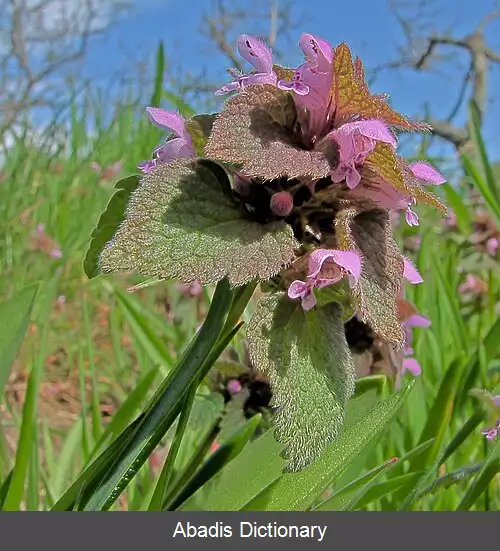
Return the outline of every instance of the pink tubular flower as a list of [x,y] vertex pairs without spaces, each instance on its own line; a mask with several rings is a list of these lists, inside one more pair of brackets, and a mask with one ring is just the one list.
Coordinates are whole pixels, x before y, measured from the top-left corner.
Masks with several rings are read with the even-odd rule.
[[379,177],[373,177],[369,180],[362,178],[360,184],[349,192],[350,197],[361,199],[370,199],[375,203],[383,208],[394,211],[404,211],[407,224],[411,226],[419,226],[419,221],[418,216],[411,208],[415,203],[415,199],[398,190]]
[[492,237],[487,240],[486,245],[486,250],[488,254],[488,255],[493,256],[492,257],[496,255],[498,251],[500,246],[500,241],[496,238]]
[[402,364],[401,375],[403,375],[407,371],[411,372],[414,376],[419,376],[422,371],[421,367],[418,361],[413,357],[414,351],[412,347],[413,333],[412,329],[416,327],[423,328],[427,328],[431,325],[431,321],[424,316],[418,314],[414,314],[402,322],[402,326],[405,332],[406,340],[405,347],[403,352],[405,357]]
[[300,40],[300,45],[305,57],[305,62],[296,71],[292,80],[280,80],[277,85],[281,89],[294,91],[297,95],[296,100],[298,105],[307,111],[309,116],[307,132],[309,141],[314,142],[320,137],[326,120],[329,105],[332,76],[333,49],[329,43],[308,33],[303,33]]
[[440,185],[446,182],[446,179],[439,172],[426,162],[420,161],[409,164],[409,168],[417,179],[426,185]]
[[500,435],[500,420],[499,418],[496,422],[494,427],[489,428],[481,430],[481,434],[486,437],[486,439],[490,440],[494,439]]
[[195,153],[191,137],[186,129],[185,122],[181,115],[175,112],[152,107],[147,107],[147,111],[153,124],[163,130],[171,130],[178,136],[167,140],[167,141],[153,151],[153,159],[139,163],[138,168],[145,173],[149,172],[159,164],[168,164],[172,162],[176,159],[194,157]]
[[244,59],[253,65],[257,72],[250,74],[238,76],[236,80],[224,86],[215,92],[218,96],[243,89],[248,86],[259,84],[269,84],[276,85],[277,77],[273,69],[272,52],[263,41],[259,39],[246,34],[241,34],[237,41],[237,47],[240,54]]
[[423,279],[418,270],[412,263],[408,258],[404,258],[404,267],[403,276],[409,283],[414,284],[419,284],[423,282]]
[[340,281],[343,277],[347,276],[351,287],[355,285],[360,276],[361,270],[361,259],[358,253],[354,251],[346,251],[322,249],[317,249],[309,256],[309,272],[307,276],[306,282],[296,280],[291,283],[288,290],[288,296],[292,299],[301,299],[302,306],[304,310],[310,310],[316,305],[316,298],[313,292],[314,288],[322,288]]
[[348,123],[329,133],[328,137],[336,141],[339,147],[339,165],[332,173],[331,178],[335,183],[339,183],[345,179],[348,189],[353,189],[361,182],[361,175],[358,170],[359,165],[363,164],[367,156],[373,152],[377,141],[389,144],[394,148],[396,147],[396,139],[384,123],[378,120],[367,120]]
[[[404,210],[406,223],[410,226],[419,226],[419,220],[418,215],[412,210],[412,206],[416,203],[415,199],[407,195],[403,192],[395,188],[387,182],[382,177],[371,177],[369,180],[366,176],[361,178],[361,184],[355,189],[351,189],[350,195],[354,197],[370,199],[382,207],[387,209],[399,211]],[[423,162],[417,162],[409,165],[410,178],[412,174],[417,183],[428,185],[439,185],[447,181],[440,173],[427,163]],[[387,134],[381,134],[377,139],[378,141],[391,144],[395,148],[395,140],[393,144],[388,139],[390,133],[387,129]],[[358,168],[358,172],[365,159],[358,158],[357,162]],[[340,148],[341,162],[342,164],[342,148]],[[346,178],[347,185],[349,185]]]
[[488,288],[486,282],[478,278],[471,274],[468,274],[465,281],[458,287],[458,291],[463,294],[466,293],[473,293],[478,294],[487,292]]

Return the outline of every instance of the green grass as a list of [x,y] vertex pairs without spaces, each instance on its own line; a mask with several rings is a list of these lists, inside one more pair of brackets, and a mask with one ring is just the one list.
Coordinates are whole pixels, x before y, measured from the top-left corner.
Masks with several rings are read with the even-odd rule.
[[[219,432],[223,406],[206,378],[196,394],[182,395],[172,407],[172,418],[161,434],[155,431],[154,445],[142,441],[125,454],[126,442],[148,427],[138,415],[148,407],[162,381],[175,375],[177,362],[190,356],[189,341],[207,314],[212,289],[195,298],[186,298],[171,281],[126,292],[142,279],[125,275],[86,280],[82,265],[92,229],[112,194],[115,180],[102,180],[89,166],[93,160],[104,166],[123,160],[122,176],[134,173],[136,162],[147,157],[160,138],[159,132],[147,124],[141,108],[132,102],[122,104],[106,124],[99,97],[88,97],[82,110],[72,106],[71,123],[65,134],[55,124],[36,145],[24,136],[8,151],[2,167],[0,214],[0,298],[18,300],[20,304],[0,320],[13,336],[0,335],[0,383],[5,383],[0,408],[0,506],[5,509],[104,509],[227,508],[268,508],[393,510],[407,508],[415,510],[500,509],[498,444],[487,442],[479,433],[488,421],[478,400],[467,394],[472,387],[492,390],[500,383],[500,276],[494,262],[467,242],[473,217],[466,185],[447,192],[460,218],[458,231],[448,231],[440,219],[421,208],[421,248],[414,258],[424,277],[424,285],[408,288],[408,298],[433,322],[431,327],[416,334],[414,348],[424,371],[402,403],[389,384],[361,384],[342,436],[316,465],[298,475],[281,475],[280,450],[269,432],[256,439],[267,428],[266,419],[240,420],[215,454],[208,453]],[[479,163],[465,159],[467,175],[486,196],[486,205],[495,218],[498,213],[498,190],[482,144]],[[473,272],[488,283],[488,292],[469,300],[457,291],[465,273]],[[49,246],[33,238],[38,223],[63,253],[60,259],[49,257]],[[242,362],[244,330],[233,339],[232,347]],[[84,469],[97,480],[95,489],[78,482]],[[397,237],[403,246],[417,231],[399,228]],[[123,459],[117,470],[109,463],[109,445]],[[150,459],[136,464],[133,459],[157,446]],[[159,76],[151,102],[156,105],[162,96]],[[30,315],[30,306],[35,282],[40,286]],[[370,431],[362,433],[363,420],[373,421]],[[238,321],[236,313],[225,331]],[[16,357],[17,345],[27,333]],[[178,426],[173,419],[182,410]],[[395,456],[402,461],[386,463]]]

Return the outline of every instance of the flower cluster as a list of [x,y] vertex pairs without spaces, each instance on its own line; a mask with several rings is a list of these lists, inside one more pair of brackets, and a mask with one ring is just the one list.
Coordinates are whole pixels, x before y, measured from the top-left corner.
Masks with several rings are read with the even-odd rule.
[[[220,284],[217,291],[247,285],[242,297],[260,281],[263,293],[247,325],[248,358],[253,368],[264,377],[273,394],[265,393],[265,408],[272,397],[275,436],[282,445],[286,471],[298,471],[313,461],[338,434],[344,420],[347,402],[354,393],[356,366],[347,326],[355,319],[366,328],[372,342],[382,342],[397,384],[405,371],[418,375],[421,370],[412,352],[412,329],[430,325],[413,307],[402,310],[405,280],[415,285],[423,282],[417,268],[403,255],[392,235],[393,212],[402,213],[410,227],[420,224],[415,205],[420,202],[446,210],[428,188],[445,182],[444,177],[423,160],[411,163],[398,155],[398,131],[430,131],[428,125],[411,121],[391,108],[386,96],[369,92],[360,58],[354,59],[346,43],[333,48],[327,41],[305,33],[300,40],[305,62],[295,69],[274,65],[272,52],[263,41],[248,35],[239,36],[238,51],[254,68],[247,74],[232,71],[232,80],[216,93],[229,96],[219,114],[198,114],[186,121],[178,114],[155,107],[146,109],[153,124],[172,133],[139,167],[145,176],[124,179],[101,219],[84,264],[89,277],[114,271],[134,271],[151,278],[176,279],[186,285]],[[245,399],[241,378],[225,389],[228,395]]]
[[[414,205],[421,202],[445,209],[428,190],[428,186],[444,184],[445,178],[425,161],[409,163],[397,154],[397,131],[430,131],[426,124],[413,122],[393,110],[386,96],[369,92],[360,58],[353,59],[346,43],[333,48],[327,41],[305,33],[300,40],[305,62],[294,70],[274,65],[272,52],[263,41],[245,34],[236,41],[239,53],[255,69],[247,74],[232,72],[234,79],[216,91],[217,95],[233,94],[216,118],[206,140],[205,157],[221,162],[234,173],[233,196],[248,216],[262,224],[284,222],[290,226],[298,243],[294,262],[283,269],[275,280],[292,300],[299,300],[305,311],[317,306],[315,291],[338,284],[345,278],[351,290],[354,311],[373,328],[377,335],[404,348],[403,372],[421,373],[411,348],[412,327],[428,327],[428,319],[416,314],[402,320],[396,315],[404,278],[414,284],[423,282],[417,270],[399,251],[391,235],[391,213],[402,211],[410,227],[420,224]],[[174,133],[138,167],[147,174],[159,165],[172,163],[176,159],[196,157],[196,149],[186,121],[177,113],[151,107],[147,111],[154,125]]]

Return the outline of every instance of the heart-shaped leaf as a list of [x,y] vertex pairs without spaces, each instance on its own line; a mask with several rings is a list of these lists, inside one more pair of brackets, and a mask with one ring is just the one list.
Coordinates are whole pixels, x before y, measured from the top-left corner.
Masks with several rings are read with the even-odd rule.
[[296,302],[289,300],[283,293],[275,293],[261,299],[249,324],[247,333],[250,357],[254,365],[268,377],[273,391],[273,404],[275,408],[275,432],[277,440],[284,445],[283,456],[287,461],[286,470],[297,471],[311,463],[337,435],[343,421],[346,402],[353,393],[355,375],[353,362],[345,337],[340,304],[333,303],[305,312]]
[[99,265],[102,272],[133,271],[147,276],[165,278],[176,278],[185,283],[197,281],[203,284],[214,284],[227,276],[231,285],[241,285],[257,277],[263,280],[267,280],[292,261],[296,244],[291,228],[283,223],[262,225],[249,219],[232,197],[227,173],[218,165],[209,161],[184,160],[168,165],[161,165],[143,177],[137,190],[131,194],[124,221],[100,254]]

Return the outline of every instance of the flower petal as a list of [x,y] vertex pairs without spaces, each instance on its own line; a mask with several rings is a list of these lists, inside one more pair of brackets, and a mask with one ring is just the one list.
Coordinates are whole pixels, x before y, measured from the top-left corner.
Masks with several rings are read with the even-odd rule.
[[195,155],[194,149],[191,144],[186,142],[183,138],[174,138],[163,144],[155,150],[155,155],[160,163],[167,164],[172,162],[177,159],[191,157]]
[[418,284],[423,282],[423,279],[416,267],[412,264],[410,260],[404,257],[404,266],[403,277],[413,284]]
[[243,88],[253,85],[266,84],[276,85],[277,81],[276,75],[273,71],[269,73],[257,73],[244,76],[239,79],[239,85]]
[[371,120],[359,121],[344,124],[340,128],[347,127],[346,130],[353,131],[357,130],[362,135],[380,142],[387,143],[396,148],[397,144],[396,139],[387,126],[382,121],[375,119],[369,119]]
[[299,44],[303,52],[308,63],[320,72],[327,72],[331,66],[333,58],[333,47],[325,40],[308,33],[302,33]]
[[428,318],[424,316],[417,314],[413,314],[415,315],[412,315],[404,321],[404,324],[409,327],[415,327],[426,328],[430,326],[432,321]]
[[405,358],[403,361],[401,372],[402,376],[406,371],[410,371],[414,376],[418,376],[421,375],[422,370],[420,365],[418,361],[414,358]]
[[302,298],[301,305],[302,303],[302,308],[307,311],[310,310],[316,305],[317,301],[312,289]]
[[[310,255],[309,262],[309,272],[308,277],[314,278],[318,275],[322,268],[325,261],[331,259],[336,264],[345,270],[357,280],[360,276],[361,270],[361,260],[359,254],[354,251],[347,251],[323,249],[317,249]],[[331,280],[335,278],[327,278]]]
[[253,65],[259,73],[271,73],[273,68],[272,53],[271,51],[263,41],[247,34],[241,34],[237,40],[237,47],[239,52],[242,57]]
[[160,108],[148,107],[146,110],[152,123],[163,130],[171,130],[179,136],[183,136],[185,133],[185,122],[183,118],[179,113],[172,111],[168,111]]
[[430,184],[435,185],[440,185],[448,181],[438,171],[429,164],[422,161],[410,163],[409,167],[412,172],[418,179]]
[[294,299],[300,298],[306,295],[309,288],[307,284],[299,280],[294,280],[290,285],[287,293],[289,298]]
[[144,173],[148,173],[152,171],[155,168],[156,164],[156,159],[151,159],[153,160],[147,160],[143,161],[137,165],[137,169],[138,168]]
[[233,81],[223,86],[215,92],[215,95],[224,95],[239,89],[240,85],[239,81]]
[[417,214],[412,210],[410,206],[405,207],[405,219],[408,225],[412,227],[415,226],[419,226],[419,218]]

